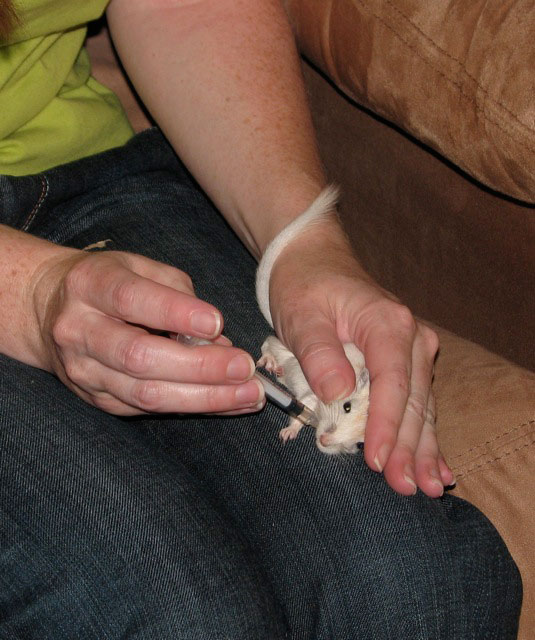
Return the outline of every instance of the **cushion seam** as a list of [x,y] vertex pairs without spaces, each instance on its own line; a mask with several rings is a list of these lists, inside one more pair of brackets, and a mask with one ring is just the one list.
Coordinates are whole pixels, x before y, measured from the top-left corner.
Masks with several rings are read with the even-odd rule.
[[495,443],[499,440],[518,431],[523,428],[529,426],[535,427],[535,418],[522,423],[505,431],[490,439],[486,441],[473,446],[466,450],[451,457],[450,460],[453,461],[464,456],[477,451],[477,450]]
[[[462,72],[475,84],[478,89],[487,96],[489,100],[499,106],[515,120],[517,121],[520,126],[532,133],[533,129],[521,121],[516,114],[500,101],[496,100],[489,94],[489,90],[482,85],[479,80],[468,71],[464,63],[439,45],[429,36],[400,9],[393,4],[391,0],[386,0],[387,4],[396,12],[400,14],[430,45],[440,53],[457,64]],[[456,86],[460,86],[450,79]]]
[[501,455],[469,467],[464,471],[457,472],[455,467],[452,469],[456,476],[457,480],[461,480],[474,473],[481,470],[482,468],[508,457],[513,454],[523,449],[525,449],[535,444],[535,439],[530,440],[532,441],[523,444],[510,450],[503,453]]
[[[361,5],[365,6],[373,17],[375,18],[389,30],[407,47],[421,60],[436,73],[437,73],[458,90],[460,96],[473,104],[476,111],[480,113],[485,121],[496,127],[511,139],[522,146],[531,153],[535,153],[535,147],[530,146],[521,136],[514,136],[506,127],[503,122],[491,117],[477,101],[464,91],[462,85],[446,75],[445,72],[439,69],[429,60],[422,55],[415,46],[410,44],[406,39],[382,18],[377,14],[362,0],[358,0]],[[488,102],[495,106],[500,107],[514,119],[526,132],[533,133],[532,129],[518,119],[516,115],[500,102],[497,101],[488,94],[488,90],[481,86],[469,73],[460,61],[461,69],[476,85],[487,97]],[[420,29],[407,18],[406,18],[411,25],[418,31]],[[449,56],[449,55],[435,45],[444,55]],[[422,31],[422,36],[426,37]]]

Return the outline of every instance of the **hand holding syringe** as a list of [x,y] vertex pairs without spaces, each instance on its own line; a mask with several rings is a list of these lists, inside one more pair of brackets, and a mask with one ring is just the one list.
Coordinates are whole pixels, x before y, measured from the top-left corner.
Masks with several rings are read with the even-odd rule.
[[[297,419],[305,425],[315,427],[317,423],[316,417],[313,411],[308,407],[302,403],[286,390],[275,384],[272,380],[257,369],[254,375],[262,384],[265,392],[266,398],[284,411],[289,415]],[[209,345],[213,344],[211,341],[195,337],[180,334],[176,334],[176,340],[182,344],[191,346],[202,345]]]

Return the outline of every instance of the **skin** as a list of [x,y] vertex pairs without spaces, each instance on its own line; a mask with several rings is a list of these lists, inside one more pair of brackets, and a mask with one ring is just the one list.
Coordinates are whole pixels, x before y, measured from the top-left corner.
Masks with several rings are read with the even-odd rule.
[[[107,13],[113,40],[132,82],[171,143],[254,256],[259,257],[276,234],[314,200],[326,183],[319,157],[291,30],[278,0],[112,0]],[[107,411],[122,415],[161,411],[235,413],[257,410],[266,402],[261,387],[252,379],[253,360],[220,336],[224,320],[216,309],[195,297],[189,275],[144,258],[116,252],[90,254],[53,245],[0,226],[0,277],[2,297],[0,349],[12,357],[53,372],[79,396]],[[272,271],[270,306],[278,335],[297,356],[314,392],[325,402],[350,393],[355,386],[354,373],[343,352],[342,342],[354,341],[364,353],[371,378],[370,410],[364,455],[372,470],[383,471],[388,484],[406,496],[420,488],[430,496],[438,496],[454,479],[438,449],[432,413],[434,406],[429,384],[438,343],[435,333],[414,319],[412,313],[370,279],[354,255],[335,215],[297,240],[282,253]],[[187,348],[136,325],[160,331],[178,332],[216,340],[215,346]],[[227,371],[235,357],[243,359],[232,378]]]

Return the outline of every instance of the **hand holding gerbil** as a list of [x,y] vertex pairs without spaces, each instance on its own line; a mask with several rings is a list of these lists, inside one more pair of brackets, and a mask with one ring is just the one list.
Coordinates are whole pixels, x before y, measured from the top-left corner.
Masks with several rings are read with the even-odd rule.
[[[276,336],[270,335],[262,344],[262,356],[257,364],[275,375],[295,396],[301,402],[313,412],[313,422],[309,425],[314,427],[316,432],[316,443],[320,451],[327,454],[355,453],[364,442],[368,411],[369,389],[369,373],[365,366],[363,355],[353,343],[343,344],[345,354],[354,371],[357,380],[356,385],[350,394],[333,402],[326,404],[312,391],[294,354],[282,344]],[[296,438],[303,427],[303,419],[291,418],[287,426],[281,430],[280,437],[283,442]]]
[[[135,254],[111,251],[92,253],[70,249],[65,257],[47,263],[36,282],[33,296],[40,344],[40,360],[35,364],[56,374],[70,389],[87,402],[110,413],[122,416],[159,412],[238,414],[257,410],[265,403],[262,385],[253,378],[254,362],[247,353],[230,345],[230,341],[221,336],[223,318],[216,308],[196,297],[189,276],[178,269]],[[187,347],[157,332],[185,333],[213,340],[212,346]]]
[[442,496],[444,486],[452,484],[453,476],[439,451],[434,422],[434,401],[431,389],[434,360],[439,343],[434,332],[414,318],[408,309],[380,287],[367,275],[354,257],[347,240],[336,221],[327,220],[307,229],[283,250],[272,269],[270,283],[270,305],[273,323],[276,333],[297,358],[314,393],[325,403],[348,396],[356,386],[355,373],[344,353],[342,343],[354,342],[363,353],[370,376],[370,399],[364,451],[366,461],[372,469],[383,472],[390,486],[403,495],[411,495],[419,488],[430,497]]

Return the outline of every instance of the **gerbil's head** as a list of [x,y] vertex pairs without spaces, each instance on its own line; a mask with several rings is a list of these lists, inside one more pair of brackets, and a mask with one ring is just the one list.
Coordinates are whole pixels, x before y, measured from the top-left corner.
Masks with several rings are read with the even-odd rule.
[[369,371],[365,368],[363,354],[352,344],[345,344],[344,349],[349,361],[354,367],[357,380],[355,389],[349,396],[341,400],[326,404],[319,402],[315,410],[318,422],[316,433],[316,444],[321,451],[328,454],[355,453],[359,442],[363,442],[368,413],[369,395]]

